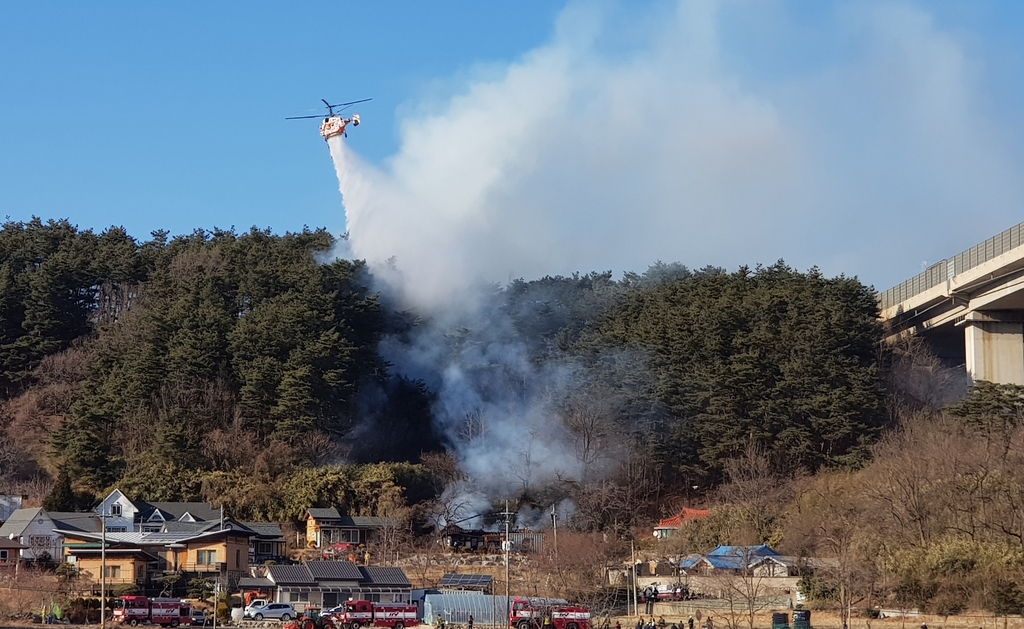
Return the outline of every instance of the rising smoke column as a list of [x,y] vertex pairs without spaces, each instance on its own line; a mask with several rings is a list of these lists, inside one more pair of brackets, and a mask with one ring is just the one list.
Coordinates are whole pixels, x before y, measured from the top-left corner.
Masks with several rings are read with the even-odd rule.
[[[901,3],[840,8],[827,36],[842,43],[841,60],[800,67],[783,80],[748,80],[726,61],[739,52],[724,49],[719,3],[682,2],[634,11],[633,7],[572,5],[560,16],[551,40],[503,68],[487,70],[446,99],[417,109],[402,121],[400,150],[379,167],[362,162],[338,137],[329,140],[344,200],[351,257],[364,259],[397,299],[432,318],[409,344],[390,338],[381,348],[398,373],[425,380],[440,395],[435,417],[480,487],[497,494],[520,479],[507,469],[549,456],[504,461],[524,439],[565,451],[566,437],[554,407],[574,378],[571,366],[529,364],[511,326],[488,306],[486,283],[576,271],[641,269],[655,260],[678,260],[691,266],[752,264],[784,258],[799,266],[821,265],[826,273],[858,273],[890,265],[879,253],[904,250],[907,233],[940,242],[965,221],[965,202],[1011,217],[1022,198],[1018,168],[1007,156],[982,108],[967,51],[924,12]],[[448,332],[463,326],[472,331],[473,351],[452,352]],[[488,432],[474,441],[459,432],[474,412],[487,419]],[[908,206],[929,208],[926,225],[904,209]],[[546,466],[535,478],[575,473]]]
[[[482,512],[495,500],[538,487],[555,479],[575,482],[582,478],[582,465],[571,456],[571,439],[556,409],[573,383],[573,369],[561,363],[532,364],[526,348],[508,317],[485,298],[485,288],[468,283],[456,292],[451,292],[449,278],[443,276],[431,281],[418,273],[406,274],[402,263],[374,266],[375,275],[384,281],[382,288],[414,305],[423,305],[423,296],[437,290],[447,297],[448,310],[432,309],[430,320],[415,331],[412,340],[389,338],[382,340],[380,352],[398,374],[425,382],[438,397],[432,412],[439,431],[446,436],[470,481],[452,489],[471,511]],[[366,233],[387,229],[380,221],[392,215],[390,207],[423,208],[422,200],[387,182],[348,148],[341,135],[327,139],[345,203],[352,253],[359,258]],[[405,218],[419,221],[417,229],[425,236],[445,239],[434,243],[440,251],[458,246],[459,234],[438,234],[429,227],[430,211],[410,212]],[[465,278],[458,266],[463,260],[442,255],[436,269]],[[468,342],[452,346],[451,330],[470,331]],[[572,511],[571,505],[560,506],[563,513]],[[534,525],[532,514],[523,514]]]

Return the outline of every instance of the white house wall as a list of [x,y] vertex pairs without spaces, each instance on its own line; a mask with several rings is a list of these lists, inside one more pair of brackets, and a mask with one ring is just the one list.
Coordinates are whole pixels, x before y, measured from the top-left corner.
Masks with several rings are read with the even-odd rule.
[[114,490],[111,494],[106,497],[95,510],[98,515],[114,513],[113,507],[115,504],[121,506],[121,516],[112,516],[108,515],[106,519],[106,527],[107,531],[122,529],[125,532],[138,532],[136,529],[135,518],[137,510],[134,504],[119,490]]
[[51,518],[41,511],[26,528],[19,541],[28,548],[21,550],[21,558],[28,560],[38,560],[46,552],[53,560],[59,560],[62,555],[63,538],[54,532],[55,524]]

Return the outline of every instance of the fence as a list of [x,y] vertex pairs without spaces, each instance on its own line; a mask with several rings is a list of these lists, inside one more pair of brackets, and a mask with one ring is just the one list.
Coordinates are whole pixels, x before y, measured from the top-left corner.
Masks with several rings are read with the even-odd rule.
[[955,256],[932,265],[920,274],[882,293],[879,297],[880,306],[883,310],[899,304],[916,295],[945,282],[953,277],[1024,244],[1024,223],[1021,223]]

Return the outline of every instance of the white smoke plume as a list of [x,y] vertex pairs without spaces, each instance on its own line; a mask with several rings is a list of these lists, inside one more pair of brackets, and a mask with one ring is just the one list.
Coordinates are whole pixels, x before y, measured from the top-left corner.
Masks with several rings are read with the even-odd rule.
[[[1017,222],[1022,193],[1019,159],[982,90],[983,67],[959,38],[938,28],[929,15],[904,3],[839,5],[803,50],[785,41],[805,36],[787,21],[785,5],[741,5],[700,1],[633,6],[577,4],[562,12],[550,42],[455,88],[450,97],[416,107],[401,121],[401,148],[380,168],[365,164],[340,143],[333,151],[340,168],[352,253],[378,268],[394,257],[404,291],[415,304],[446,308],[470,283],[591,270],[641,270],[655,260],[678,261],[693,267],[769,263],[781,258],[804,268],[816,264],[828,273],[856,274],[884,289],[918,272],[920,261],[946,257]],[[744,73],[757,54],[791,46],[791,53],[815,54],[817,40],[837,40],[833,54],[800,65],[774,80]],[[736,50],[737,31],[762,44]]]
[[[760,79],[745,74],[743,55],[782,46],[800,30],[787,21],[785,5],[763,4],[737,12],[730,2],[656,3],[634,12],[632,6],[572,4],[560,15],[551,40],[505,67],[487,69],[442,100],[415,108],[402,120],[400,150],[380,167],[365,163],[338,137],[330,141],[344,202],[351,255],[365,260],[409,305],[434,314],[438,323],[409,344],[393,341],[382,349],[399,372],[425,379],[440,394],[436,421],[459,444],[461,460],[481,491],[496,495],[514,485],[554,477],[580,477],[566,453],[568,437],[552,407],[573,375],[564,366],[531,365],[505,322],[485,319],[477,287],[514,278],[595,270],[641,270],[656,260],[731,266],[776,260],[875,278],[883,289],[917,272],[919,259],[936,260],[1014,223],[1022,195],[1020,167],[984,101],[977,61],[961,41],[937,27],[929,14],[905,4],[840,4],[820,37],[840,41],[844,54],[800,66],[782,78]],[[446,332],[459,325],[484,331],[473,347],[453,354]],[[743,51],[722,44],[725,31],[756,34]],[[458,434],[475,413],[487,426],[480,436]],[[967,209],[985,207],[988,223]],[[952,246],[951,233],[970,240]]]

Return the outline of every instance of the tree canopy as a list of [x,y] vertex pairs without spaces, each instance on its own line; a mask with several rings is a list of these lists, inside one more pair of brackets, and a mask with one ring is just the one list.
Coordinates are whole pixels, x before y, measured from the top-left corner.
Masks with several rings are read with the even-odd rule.
[[[581,469],[577,485],[523,484],[537,501],[570,497],[588,508],[581,527],[616,528],[660,514],[664,498],[686,494],[688,485],[713,486],[727,477],[727,462],[756,446],[790,469],[849,468],[864,463],[886,420],[875,293],[855,279],[798,272],[782,263],[730,273],[712,266],[698,271],[663,262],[616,280],[609,271],[514,281],[482,297],[481,315],[436,336],[434,373],[402,371],[381,356],[382,343],[407,343],[442,324],[435,315],[404,309],[376,292],[374,279],[362,262],[331,258],[337,240],[323,229],[279,235],[265,229],[200,231],[173,237],[161,231],[142,242],[115,227],[96,234],[63,221],[33,221],[0,226],[0,430],[10,439],[0,450],[0,480],[9,483],[42,471],[58,481],[49,497],[53,504],[79,503],[114,486],[151,500],[218,499],[253,517],[299,517],[302,507],[332,502],[370,513],[396,508],[399,498],[422,502],[442,493],[416,468],[373,468],[373,464],[416,465],[426,453],[461,450],[460,439],[481,437],[468,423],[461,436],[437,421],[444,370],[474,351],[482,360],[465,370],[512,394],[544,396],[544,421],[560,423],[568,457]],[[518,365],[494,363],[487,353],[501,344]],[[14,464],[19,447],[35,465]],[[520,369],[531,370],[537,382],[518,381]],[[372,498],[365,497],[361,482],[378,487]]]

